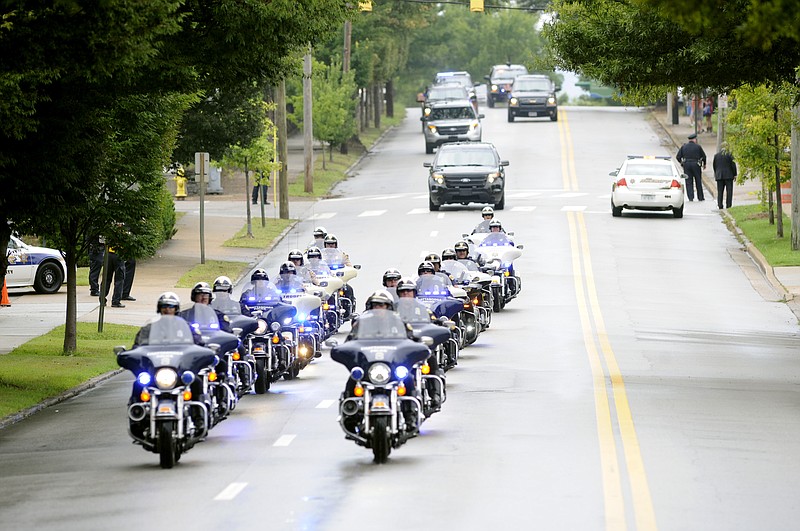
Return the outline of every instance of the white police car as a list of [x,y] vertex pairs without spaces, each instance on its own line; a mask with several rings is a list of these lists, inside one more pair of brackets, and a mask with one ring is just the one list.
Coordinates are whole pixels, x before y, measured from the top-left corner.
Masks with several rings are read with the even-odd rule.
[[661,156],[641,156],[629,155],[620,168],[608,174],[613,177],[611,202],[612,214],[615,218],[621,216],[623,209],[632,209],[648,211],[671,211],[675,218],[683,218],[685,196],[684,191],[683,174],[679,172],[671,157]]
[[60,251],[53,249],[28,245],[12,235],[7,247],[7,254],[9,265],[6,276],[7,288],[21,288],[32,286],[36,292],[48,294],[57,292],[66,278],[66,264]]

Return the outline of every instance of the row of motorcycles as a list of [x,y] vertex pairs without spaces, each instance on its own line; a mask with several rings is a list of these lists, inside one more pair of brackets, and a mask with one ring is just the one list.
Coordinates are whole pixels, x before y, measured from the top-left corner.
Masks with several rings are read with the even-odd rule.
[[[250,393],[263,394],[279,379],[292,380],[321,353],[322,344],[354,316],[355,301],[347,282],[357,276],[359,267],[346,264],[343,253],[337,249],[323,249],[320,258],[308,260],[307,267],[315,273],[316,283],[304,282],[299,274],[281,271],[280,280],[270,282],[265,271],[256,269],[238,302],[231,297],[233,287],[229,279],[220,276],[214,283],[211,305],[196,303],[185,316],[159,314],[145,326],[149,331],[146,339],[131,349],[115,347],[118,365],[132,372],[135,378],[128,408],[129,434],[134,442],[150,452],[159,454],[161,468],[172,468],[187,451],[204,439],[212,428],[228,417],[243,396]],[[229,324],[230,332],[220,329],[221,318]]]
[[[521,291],[521,279],[513,271],[513,260],[521,256],[523,245],[513,245],[512,233],[493,232],[466,234],[453,250],[444,251],[441,257],[429,255],[439,266],[427,260],[420,265],[417,280],[403,279],[394,287],[395,293],[376,291],[367,300],[367,310],[355,320],[346,341],[340,345],[334,340],[329,341],[332,359],[344,365],[351,372],[339,402],[339,422],[346,438],[372,451],[376,463],[385,463],[391,452],[419,434],[423,421],[439,410],[446,399],[445,372],[457,366],[459,350],[475,342],[479,334],[488,329],[494,312],[500,312]],[[454,249],[461,249],[463,257],[459,259]],[[403,296],[412,291],[414,298]]]

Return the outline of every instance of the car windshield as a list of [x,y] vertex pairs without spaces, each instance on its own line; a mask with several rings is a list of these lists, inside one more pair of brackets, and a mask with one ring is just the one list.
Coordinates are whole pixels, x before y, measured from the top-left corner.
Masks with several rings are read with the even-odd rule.
[[545,91],[549,92],[551,89],[551,85],[549,79],[518,79],[514,82],[513,89],[520,91]]
[[492,151],[487,149],[450,149],[443,150],[438,154],[435,165],[439,167],[454,166],[495,166],[497,163]]
[[466,106],[462,107],[441,107],[433,108],[431,111],[430,119],[433,120],[469,119],[475,118],[474,109],[470,106]]
[[428,100],[466,99],[469,97],[462,86],[452,86],[450,87],[435,87],[429,90]]
[[667,177],[672,176],[672,168],[667,164],[638,163],[634,162],[629,162],[625,170],[625,175],[634,176],[652,176]]
[[193,344],[194,340],[192,332],[187,321],[180,317],[175,315],[159,315],[150,322],[150,331],[146,343],[141,344],[158,345]]
[[391,310],[379,309],[365,311],[361,314],[354,325],[351,334],[352,339],[362,340],[379,339],[407,339],[407,334],[405,324],[397,313]]
[[495,69],[491,77],[496,80],[503,79],[513,79],[520,75],[528,74],[527,68],[503,68],[501,69]]
[[469,87],[471,84],[471,80],[468,76],[464,75],[440,75],[435,79],[435,84],[448,83],[457,83],[463,87]]

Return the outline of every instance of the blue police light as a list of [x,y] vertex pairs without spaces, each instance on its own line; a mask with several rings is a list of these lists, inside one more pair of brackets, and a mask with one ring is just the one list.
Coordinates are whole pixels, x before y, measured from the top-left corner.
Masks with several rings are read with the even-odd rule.
[[200,327],[198,323],[194,322],[192,324],[191,322],[191,326],[195,329],[199,329]]
[[357,381],[363,379],[364,375],[364,370],[360,367],[354,367],[351,371],[351,378]]
[[298,313],[297,318],[300,321],[304,321],[306,318],[307,317],[303,314],[299,314]]
[[181,380],[185,385],[189,385],[194,382],[195,378],[194,374],[190,371],[185,371],[181,376]]
[[291,323],[292,319],[293,318],[289,317],[283,320],[283,324],[287,325]]
[[150,374],[146,372],[141,372],[137,377],[137,379],[140,385],[145,386],[149,385],[152,380],[152,379]]
[[210,323],[210,328],[214,329],[218,329],[219,328],[219,324],[217,323],[212,323],[211,325]]
[[256,297],[254,296],[249,296],[248,299],[250,301],[255,301],[256,299]]
[[395,374],[398,379],[401,380],[405,379],[408,376],[409,372],[408,368],[404,366],[400,365],[395,370]]

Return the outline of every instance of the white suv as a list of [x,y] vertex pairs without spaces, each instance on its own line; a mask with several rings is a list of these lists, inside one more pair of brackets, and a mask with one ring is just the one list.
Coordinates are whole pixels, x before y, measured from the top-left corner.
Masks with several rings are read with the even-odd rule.
[[482,138],[482,131],[480,119],[484,118],[484,114],[477,114],[469,100],[461,100],[436,103],[431,106],[431,111],[427,118],[422,118],[425,123],[424,130],[426,153],[431,155],[435,148],[447,142],[460,142],[465,141],[480,142]]

